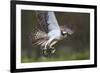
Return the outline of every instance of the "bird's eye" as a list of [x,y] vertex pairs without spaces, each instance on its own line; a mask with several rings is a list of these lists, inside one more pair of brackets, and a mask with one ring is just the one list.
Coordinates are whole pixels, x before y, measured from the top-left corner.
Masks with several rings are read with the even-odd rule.
[[63,31],[63,34],[66,34],[68,32]]
[[60,33],[64,36],[68,33],[64,31],[63,31]]

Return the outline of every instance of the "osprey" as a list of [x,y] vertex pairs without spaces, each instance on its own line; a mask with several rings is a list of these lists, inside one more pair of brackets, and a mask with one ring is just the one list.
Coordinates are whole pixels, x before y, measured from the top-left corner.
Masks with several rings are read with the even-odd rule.
[[32,44],[35,45],[40,45],[44,51],[43,51],[46,56],[47,52],[47,49],[51,49],[52,50],[51,53],[54,53],[56,50],[53,46],[59,41],[67,37],[67,34],[70,34],[70,36],[73,32],[74,31],[69,28],[65,26],[59,26],[59,25],[56,18],[55,13],[52,11],[36,11],[36,15],[40,26],[41,28],[41,30],[37,28],[37,29],[34,30],[37,31],[31,34],[33,34],[32,37]]

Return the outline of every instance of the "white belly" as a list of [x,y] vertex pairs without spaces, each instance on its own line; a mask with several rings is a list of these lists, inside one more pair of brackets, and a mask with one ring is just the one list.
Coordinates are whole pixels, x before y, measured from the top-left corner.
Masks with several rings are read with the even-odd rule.
[[58,39],[59,40],[61,36],[61,32],[58,30],[53,30],[48,33],[48,37],[51,38]]

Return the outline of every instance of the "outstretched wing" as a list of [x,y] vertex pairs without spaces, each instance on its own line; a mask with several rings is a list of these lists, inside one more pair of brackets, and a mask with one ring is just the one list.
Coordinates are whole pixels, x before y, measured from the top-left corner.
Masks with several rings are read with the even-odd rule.
[[43,30],[47,33],[48,33],[53,30],[59,30],[60,32],[60,26],[59,28],[58,22],[56,18],[55,13],[52,11],[36,11],[37,18],[40,25],[42,29]]
[[[59,35],[60,34],[60,28],[57,21],[57,19],[56,20],[55,13],[53,11],[36,11],[36,16],[37,16],[37,19],[40,26],[41,27],[41,30],[38,29],[38,31],[35,32],[33,32],[32,41],[33,44],[37,44],[37,45],[44,44],[45,41],[49,40],[49,38],[48,37],[50,37],[50,35],[53,35],[51,37],[55,36],[55,35]],[[49,35],[47,35],[49,33]],[[57,30],[55,31],[55,30]],[[54,34],[56,34],[54,35]],[[54,30],[54,31],[53,30]]]
[[43,45],[48,39],[48,35],[44,32],[38,29],[37,31],[31,33],[32,40],[32,44],[35,45]]

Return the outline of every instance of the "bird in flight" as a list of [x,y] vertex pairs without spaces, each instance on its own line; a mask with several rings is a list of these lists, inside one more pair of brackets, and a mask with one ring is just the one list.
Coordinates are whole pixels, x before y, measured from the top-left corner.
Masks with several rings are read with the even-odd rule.
[[37,19],[41,28],[41,29],[36,28],[35,31],[37,32],[32,33],[32,44],[35,45],[40,45],[42,47],[43,51],[43,52],[46,56],[47,52],[47,49],[51,49],[51,53],[55,53],[56,49],[55,50],[54,45],[58,43],[58,41],[59,41],[67,37],[68,34],[71,34],[69,35],[73,34],[74,31],[66,26],[67,25],[61,26],[59,25],[55,15],[55,12],[51,11],[36,11],[36,13]]

